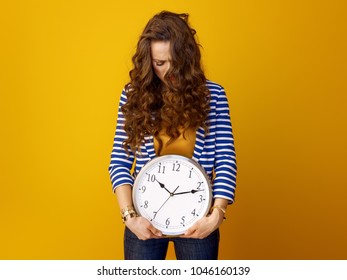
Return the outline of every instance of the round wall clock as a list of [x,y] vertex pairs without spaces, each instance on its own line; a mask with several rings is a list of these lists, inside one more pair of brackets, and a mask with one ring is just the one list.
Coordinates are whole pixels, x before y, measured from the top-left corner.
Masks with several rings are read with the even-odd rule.
[[212,194],[210,180],[201,166],[193,160],[179,155],[166,155],[155,158],[147,163],[140,171],[135,180],[133,188],[133,200],[134,206],[138,214],[146,218],[158,229],[165,235],[179,235],[183,233],[198,220],[207,215],[211,206]]

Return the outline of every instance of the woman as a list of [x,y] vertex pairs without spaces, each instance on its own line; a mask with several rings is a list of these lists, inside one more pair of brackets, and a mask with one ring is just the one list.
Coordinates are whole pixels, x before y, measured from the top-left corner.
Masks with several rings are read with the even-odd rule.
[[[221,86],[206,79],[201,67],[201,54],[195,38],[195,30],[188,25],[188,14],[177,14],[164,11],[154,16],[147,24],[138,42],[136,52],[132,59],[134,67],[130,72],[130,82],[122,92],[119,108],[116,132],[109,170],[114,191],[117,196],[123,220],[126,226],[124,241],[125,259],[165,259],[169,241],[173,241],[177,259],[218,259],[219,227],[222,223],[227,205],[233,203],[236,183],[236,165],[233,139],[227,99],[224,90]],[[132,184],[141,167],[157,155],[177,154],[192,158],[203,167],[213,183],[213,205],[209,215],[199,220],[180,237],[167,238],[146,219],[137,215],[133,207],[132,196]],[[136,162],[134,174],[130,175],[134,163]]]

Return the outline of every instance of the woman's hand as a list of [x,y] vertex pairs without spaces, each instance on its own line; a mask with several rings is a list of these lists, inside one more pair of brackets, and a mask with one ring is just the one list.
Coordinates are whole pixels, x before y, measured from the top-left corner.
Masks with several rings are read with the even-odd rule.
[[151,224],[147,219],[140,216],[138,217],[128,218],[125,224],[140,240],[145,240],[153,238],[158,238],[162,237],[162,233]]
[[215,208],[210,215],[203,218],[199,220],[182,235],[181,237],[186,238],[196,238],[201,239],[206,237],[219,227],[223,221],[224,216],[223,212],[216,208]]

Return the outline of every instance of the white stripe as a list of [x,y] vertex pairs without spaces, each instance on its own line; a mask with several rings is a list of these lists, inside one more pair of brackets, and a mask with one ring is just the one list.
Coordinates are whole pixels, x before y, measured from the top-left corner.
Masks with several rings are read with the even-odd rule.
[[126,172],[124,173],[129,174],[128,170],[127,168],[122,166],[117,166],[119,167],[116,167],[111,170],[110,171],[110,175],[113,176],[115,172],[116,173],[120,172],[118,173],[124,172],[122,173]]
[[[215,151],[211,151],[213,152],[203,152],[203,155],[214,155],[215,153]],[[211,157],[208,157],[208,159],[211,159]]]
[[[219,166],[216,170],[216,172],[225,172],[227,171],[219,170],[219,168],[226,168],[234,172],[235,173],[237,173],[237,169],[236,171],[230,164],[234,163],[232,164],[236,165],[236,163],[234,162],[230,163],[229,161],[228,164],[223,164],[225,165]],[[233,177],[235,176],[233,175],[232,175]]]
[[[124,157],[125,156],[124,152],[118,152],[114,151],[110,154],[113,156],[119,156]],[[115,148],[114,150],[121,151],[123,151],[119,148]]]
[[113,182],[114,187],[115,186],[121,181],[126,181],[130,182],[131,181],[132,183],[133,179],[130,177],[122,177],[114,181]]
[[[217,188],[216,186],[213,190],[214,191],[218,191],[227,193],[234,194],[234,192],[226,189],[219,188],[219,184]],[[233,188],[232,186],[231,189],[235,190],[234,186]]]
[[128,164],[132,165],[133,161],[134,160],[128,160],[119,158],[115,159],[112,159],[111,157],[111,161],[116,161],[116,165],[118,163],[119,164],[121,164],[117,162],[124,162]]
[[220,124],[218,124],[217,123],[216,128],[223,129],[221,128],[225,128],[229,130],[223,131],[223,133],[228,134],[232,134],[230,130],[229,129],[230,129],[230,125],[226,125],[222,124],[224,125]]
[[219,195],[215,195],[214,198],[223,198],[229,200],[233,203],[234,201],[235,200],[229,197],[218,194]]
[[231,179],[232,178],[226,177],[221,175],[221,173],[223,173],[223,175],[227,174],[227,175],[231,176],[236,179],[237,178],[232,175],[234,174],[229,173],[221,172],[216,172],[216,174],[218,173],[218,178],[216,179],[218,183],[219,180],[225,180],[230,182],[234,184],[236,183],[236,181]]

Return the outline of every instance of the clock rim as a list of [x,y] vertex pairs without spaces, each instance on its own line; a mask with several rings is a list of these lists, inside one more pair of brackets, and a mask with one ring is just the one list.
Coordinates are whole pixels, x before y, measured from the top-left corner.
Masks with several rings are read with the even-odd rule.
[[[136,206],[135,199],[136,191],[138,188],[138,178],[140,178],[148,167],[148,166],[158,164],[156,163],[166,159],[179,159],[185,161],[194,165],[199,170],[206,180],[207,184],[207,192],[209,197],[206,205],[207,205],[203,215],[197,218],[192,225],[188,227],[183,230],[174,232],[166,231],[160,229],[163,235],[172,236],[170,237],[178,236],[182,234],[196,222],[204,217],[206,217],[209,212],[212,202],[213,196],[211,180],[210,179],[201,165],[191,158],[186,157],[181,155],[171,154],[167,155],[158,156],[149,161],[141,168],[140,172],[136,175],[133,186],[132,191],[132,197],[134,206],[137,213],[141,216],[139,209],[137,204]],[[151,221],[149,221],[154,227],[158,229]]]

